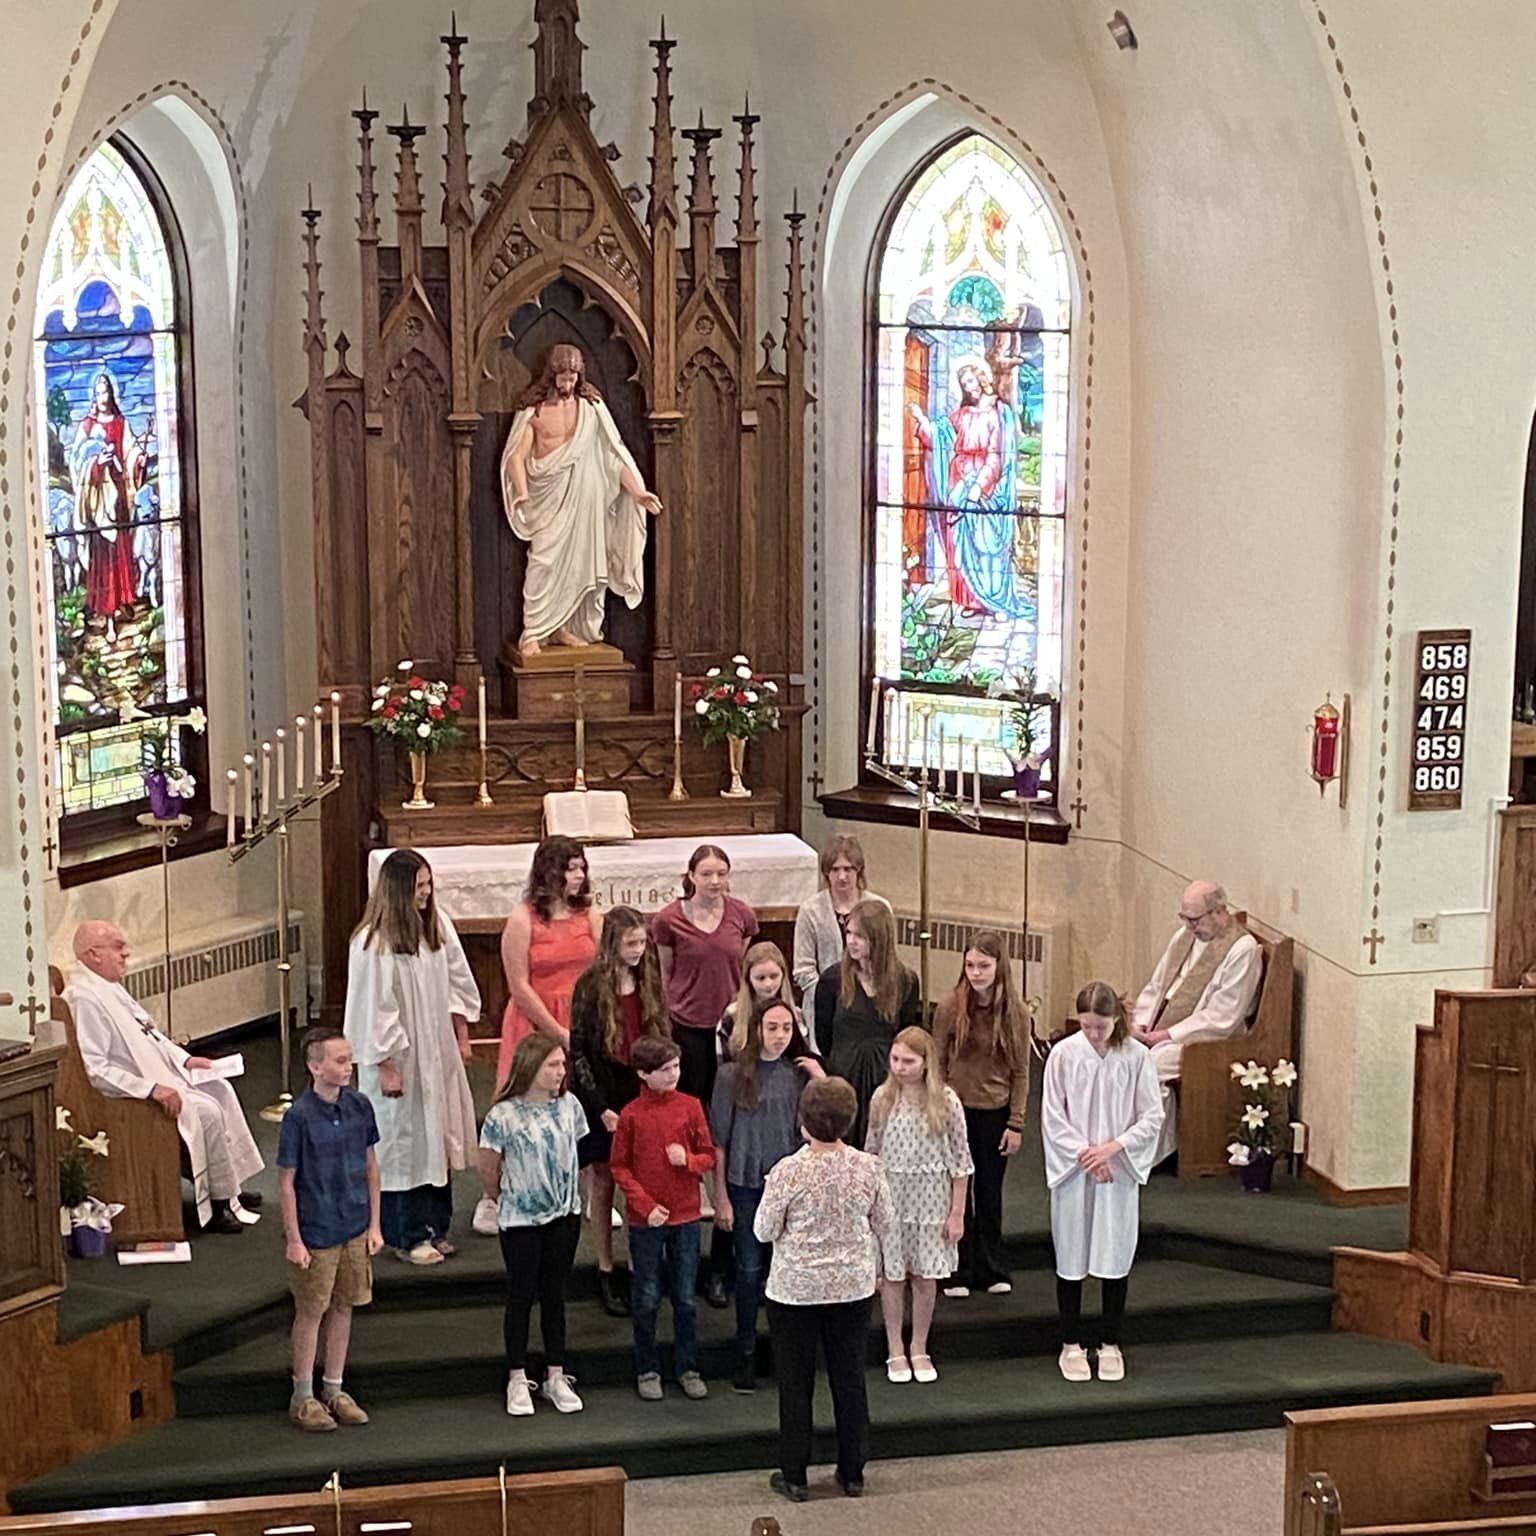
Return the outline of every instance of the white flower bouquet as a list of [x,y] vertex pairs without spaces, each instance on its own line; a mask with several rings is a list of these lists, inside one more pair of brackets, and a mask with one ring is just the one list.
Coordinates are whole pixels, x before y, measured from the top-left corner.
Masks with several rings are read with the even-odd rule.
[[1229,1165],[1240,1168],[1247,1167],[1261,1157],[1274,1157],[1281,1147],[1283,1129],[1288,1128],[1290,1095],[1297,1081],[1297,1071],[1293,1063],[1281,1057],[1272,1068],[1253,1061],[1231,1063],[1230,1072],[1245,1090],[1245,1107],[1235,1126],[1235,1139],[1227,1147]]

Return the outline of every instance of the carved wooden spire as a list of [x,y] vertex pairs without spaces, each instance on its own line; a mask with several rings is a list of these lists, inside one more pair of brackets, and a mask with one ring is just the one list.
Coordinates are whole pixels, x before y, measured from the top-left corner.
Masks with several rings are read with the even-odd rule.
[[647,218],[648,225],[654,233],[661,218],[669,217],[675,227],[678,220],[677,210],[670,68],[670,55],[676,43],[666,36],[664,15],[661,20],[660,37],[651,40],[650,45],[656,53],[655,75],[657,84],[652,134],[650,200]]
[[747,98],[743,112],[733,118],[740,130],[740,160],[736,227],[739,258],[737,292],[738,330],[746,351],[740,381],[742,410],[750,411],[756,408],[757,385],[756,374],[750,362],[750,344],[758,325],[758,260],[759,226],[756,204],[754,150],[754,130],[761,117],[752,113]]
[[307,187],[307,204],[300,213],[305,225],[304,237],[305,253],[304,265],[307,281],[303,346],[309,358],[312,384],[323,375],[327,348],[326,327],[322,306],[324,293],[320,285],[321,264],[318,252],[318,224],[322,214],[313,205],[312,187]]
[[372,125],[380,114],[368,108],[365,88],[362,107],[351,114],[359,125],[359,160],[357,168],[359,178],[357,227],[359,242],[377,244],[379,237],[376,196],[372,155]]
[[740,127],[740,158],[738,204],[736,227],[738,244],[755,243],[759,240],[759,228],[756,207],[754,151],[754,128],[761,120],[760,115],[750,113],[750,98],[746,98],[743,113],[734,116],[733,121]]
[[447,127],[446,131],[444,201],[442,219],[445,228],[472,227],[475,216],[469,170],[462,76],[461,50],[468,39],[457,31],[456,13],[452,13],[449,33],[439,38],[448,51]]
[[690,263],[693,282],[697,286],[712,276],[714,270],[716,206],[709,144],[721,137],[722,130],[705,127],[701,108],[697,127],[683,130],[682,136],[693,144],[692,171],[689,205],[690,235]]
[[536,0],[535,17],[538,33],[532,47],[535,57],[535,95],[529,106],[529,124],[562,101],[569,101],[589,118],[593,103],[582,88],[582,56],[586,47],[577,34],[579,18],[578,0]]
[[795,352],[802,358],[806,347],[801,228],[806,216],[798,207],[798,189],[795,190],[791,212],[786,215],[789,237],[788,280],[784,344],[787,362]]
[[387,126],[387,131],[399,142],[396,200],[402,281],[420,275],[422,264],[422,206],[415,142],[426,130],[410,122],[407,109],[402,107],[402,123]]

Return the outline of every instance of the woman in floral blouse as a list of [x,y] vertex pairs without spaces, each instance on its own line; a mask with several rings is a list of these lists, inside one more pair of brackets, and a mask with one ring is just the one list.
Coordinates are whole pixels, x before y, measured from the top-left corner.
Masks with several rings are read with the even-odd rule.
[[780,1466],[769,1485],[793,1502],[806,1501],[818,1339],[825,1353],[836,1418],[838,1484],[849,1497],[861,1496],[868,1448],[868,1412],[863,1366],[871,1303],[876,1286],[881,1239],[893,1232],[894,1218],[884,1172],[879,1160],[842,1142],[857,1115],[858,1100],[849,1082],[830,1076],[809,1082],[800,1099],[800,1115],[806,1147],[776,1164],[768,1174],[754,1224],[757,1239],[774,1247],[766,1293],[779,1388]]

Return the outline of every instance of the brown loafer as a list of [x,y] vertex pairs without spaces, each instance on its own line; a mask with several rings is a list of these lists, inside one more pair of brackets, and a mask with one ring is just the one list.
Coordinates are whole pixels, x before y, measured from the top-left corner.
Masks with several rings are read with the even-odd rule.
[[368,1424],[369,1416],[346,1391],[342,1391],[324,1400],[324,1405],[336,1423],[341,1426],[354,1426]]
[[305,1399],[303,1403],[298,1405],[290,1405],[289,1414],[290,1420],[300,1429],[311,1432],[333,1432],[338,1426],[327,1407],[317,1398],[311,1397]]

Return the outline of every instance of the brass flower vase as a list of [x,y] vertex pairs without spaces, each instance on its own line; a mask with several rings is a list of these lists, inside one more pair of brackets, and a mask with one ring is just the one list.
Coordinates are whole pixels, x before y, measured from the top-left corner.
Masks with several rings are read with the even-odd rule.
[[402,802],[402,807],[406,809],[433,809],[435,803],[426,797],[427,753],[412,751],[408,753],[412,785],[412,793],[410,798]]
[[745,785],[742,778],[746,748],[748,743],[747,738],[735,736],[727,736],[731,782],[729,786],[719,792],[724,798],[750,798],[752,793]]

